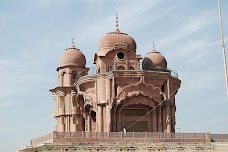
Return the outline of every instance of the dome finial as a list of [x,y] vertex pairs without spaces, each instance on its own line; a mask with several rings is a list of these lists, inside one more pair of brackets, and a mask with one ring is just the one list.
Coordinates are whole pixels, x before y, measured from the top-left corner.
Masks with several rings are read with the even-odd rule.
[[68,49],[65,50],[72,49],[76,49],[76,48],[74,44],[74,36],[72,34],[71,39],[71,44]]
[[74,46],[74,35],[72,35],[72,43]]
[[118,14],[116,10],[116,22],[115,20],[116,24],[116,25],[117,30],[119,26],[118,21]]
[[152,52],[157,52],[155,48],[155,42],[153,40],[153,48]]

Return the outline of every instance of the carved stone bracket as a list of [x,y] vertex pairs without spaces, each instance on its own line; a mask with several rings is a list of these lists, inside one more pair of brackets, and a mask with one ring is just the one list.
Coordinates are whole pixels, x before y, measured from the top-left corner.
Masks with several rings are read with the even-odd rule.
[[65,96],[65,92],[58,90],[57,93],[59,96]]
[[55,92],[51,92],[54,100],[55,102],[57,98],[57,93]]

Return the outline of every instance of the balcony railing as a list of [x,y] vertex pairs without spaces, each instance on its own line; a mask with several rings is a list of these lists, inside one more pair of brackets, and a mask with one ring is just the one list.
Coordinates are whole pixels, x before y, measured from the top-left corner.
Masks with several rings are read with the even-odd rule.
[[[178,78],[178,72],[169,68],[167,68],[167,70],[162,70],[165,71],[169,70],[168,71],[170,72],[172,77],[177,78]],[[96,72],[96,68],[94,67],[90,67],[89,70],[88,75],[93,75],[98,74]],[[140,72],[142,70],[141,66],[140,68]],[[157,71],[159,70],[155,70],[153,71]],[[110,71],[112,71],[111,69]],[[137,71],[139,71],[138,69]]]
[[167,68],[167,70],[171,72],[171,76],[175,78],[178,78],[178,72],[174,70],[170,69],[172,68]]
[[228,134],[210,134],[211,139],[215,141],[220,141],[224,140],[228,141]]
[[107,142],[112,141],[124,141],[129,139],[140,140],[142,139],[145,140],[163,141],[170,142],[177,142],[190,141],[201,142],[214,140],[217,141],[218,139],[222,139],[228,141],[228,134],[219,134],[199,133],[173,133],[153,132],[55,132],[54,130],[54,132],[41,137],[39,137],[30,141],[30,146],[33,146],[41,144],[49,143],[53,143],[56,141],[65,141],[78,142],[83,141],[83,140],[88,142],[92,140],[102,140]]
[[140,138],[147,139],[206,139],[207,137],[207,133],[172,133],[154,132],[125,132],[127,133],[121,132],[54,132],[53,138],[72,138],[91,139],[118,139],[125,138],[136,139]]

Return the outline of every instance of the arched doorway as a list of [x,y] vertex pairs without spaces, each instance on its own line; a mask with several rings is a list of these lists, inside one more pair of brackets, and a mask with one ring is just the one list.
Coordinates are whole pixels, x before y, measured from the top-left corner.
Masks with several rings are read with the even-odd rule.
[[150,120],[150,115],[146,114],[152,109],[150,107],[142,104],[137,104],[139,105],[131,105],[127,106],[122,109],[122,126],[126,128],[128,132],[142,132],[149,131],[148,128],[150,127],[148,127]]
[[118,106],[116,111],[117,131],[122,131],[124,127],[128,129],[126,130],[129,132],[143,132],[148,131],[146,132],[151,132],[153,131],[153,127],[154,119],[157,119],[157,114],[155,117],[154,115],[151,111],[158,103],[152,99],[141,94],[140,95],[131,97],[132,98],[128,98],[121,102],[122,103]]

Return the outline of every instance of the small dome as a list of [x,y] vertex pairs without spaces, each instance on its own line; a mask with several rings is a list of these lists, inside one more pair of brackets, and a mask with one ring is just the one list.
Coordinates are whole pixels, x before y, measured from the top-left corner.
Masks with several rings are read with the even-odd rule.
[[132,37],[125,33],[122,33],[118,28],[113,32],[108,33],[101,38],[98,45],[100,51],[101,50],[107,48],[112,48],[116,45],[124,45],[122,46],[126,45],[127,47],[127,49],[129,49],[133,51],[136,51],[136,43],[134,39]]
[[82,52],[73,45],[72,45],[67,49],[65,50],[67,51],[63,51],[65,52],[61,55],[60,60],[60,66],[72,65],[77,66],[85,67],[86,63],[86,59]]
[[156,51],[156,50],[151,51],[153,52],[148,53],[146,57],[143,59],[142,66],[143,70],[147,70],[162,69],[167,69],[167,62],[165,58],[161,53]]

